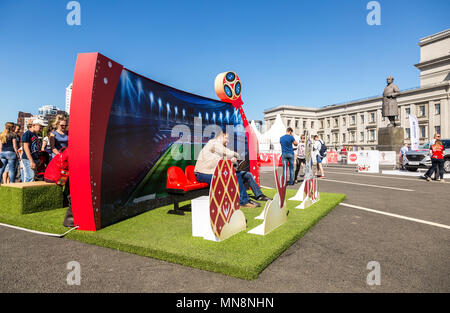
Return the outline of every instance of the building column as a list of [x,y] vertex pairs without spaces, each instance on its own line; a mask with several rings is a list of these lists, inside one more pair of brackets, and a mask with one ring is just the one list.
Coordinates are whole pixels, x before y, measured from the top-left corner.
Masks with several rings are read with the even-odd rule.
[[447,139],[450,138],[450,100],[449,98],[445,98],[441,100],[441,117],[440,115],[441,124],[440,122],[441,128],[441,138]]
[[429,141],[433,138],[435,131],[435,124],[434,120],[435,116],[435,112],[434,105],[435,101],[428,101],[428,112],[426,110],[426,113],[428,113],[428,142]]

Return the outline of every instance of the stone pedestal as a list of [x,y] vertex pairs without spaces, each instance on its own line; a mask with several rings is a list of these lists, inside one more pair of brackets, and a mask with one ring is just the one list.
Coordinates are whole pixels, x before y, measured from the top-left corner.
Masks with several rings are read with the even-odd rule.
[[404,144],[404,129],[400,127],[385,127],[378,129],[378,141],[377,150],[382,151],[394,151],[398,153]]

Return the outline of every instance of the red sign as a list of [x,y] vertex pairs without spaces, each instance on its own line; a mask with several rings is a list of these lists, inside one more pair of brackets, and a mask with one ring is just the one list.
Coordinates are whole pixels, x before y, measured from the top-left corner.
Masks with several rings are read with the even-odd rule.
[[327,153],[327,160],[329,164],[337,164],[338,162],[338,153],[334,151],[331,151]]
[[[281,153],[274,153],[274,155],[271,151],[270,153],[258,153],[258,162],[259,166],[264,166],[262,167],[269,166],[273,166],[275,163],[275,166],[282,166],[282,157]],[[275,159],[274,157],[275,155]]]
[[353,162],[356,162],[357,158],[357,154],[355,153],[353,153],[349,155],[349,160]]

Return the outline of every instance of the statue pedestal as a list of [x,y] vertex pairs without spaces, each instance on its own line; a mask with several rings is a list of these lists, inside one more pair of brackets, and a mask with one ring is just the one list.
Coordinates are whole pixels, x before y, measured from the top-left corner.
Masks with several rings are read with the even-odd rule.
[[398,153],[404,144],[404,129],[400,127],[385,127],[378,129],[378,141],[377,150],[382,151],[394,151]]

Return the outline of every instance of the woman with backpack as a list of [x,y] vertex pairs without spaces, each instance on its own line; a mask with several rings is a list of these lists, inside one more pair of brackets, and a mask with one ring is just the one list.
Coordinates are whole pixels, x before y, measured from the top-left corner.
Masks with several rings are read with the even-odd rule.
[[428,170],[424,176],[427,181],[431,181],[431,176],[435,171],[438,167],[439,171],[439,177],[438,181],[445,182],[443,178],[444,172],[444,162],[445,148],[442,142],[442,141],[437,139],[434,144],[430,146],[430,150],[432,165],[430,169]]
[[[326,155],[326,146],[324,142],[320,139],[319,139],[318,135],[314,135],[313,154],[313,162],[317,162],[317,168],[315,172],[315,175],[319,178],[325,178],[324,169],[323,170],[322,159],[327,156]],[[320,176],[317,175],[317,171],[320,171]]]

